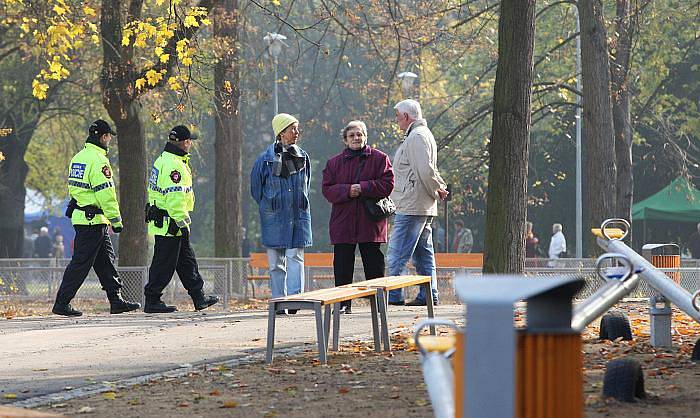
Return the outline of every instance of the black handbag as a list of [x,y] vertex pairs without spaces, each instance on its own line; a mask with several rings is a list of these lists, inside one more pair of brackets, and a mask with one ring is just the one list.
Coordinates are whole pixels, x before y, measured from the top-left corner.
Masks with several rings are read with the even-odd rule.
[[[371,198],[361,197],[362,203],[368,214],[370,219],[376,222],[386,219],[394,214],[396,210],[396,206],[393,200],[389,196],[381,198]],[[367,159],[363,159],[358,168],[355,183],[358,183],[361,171]]]

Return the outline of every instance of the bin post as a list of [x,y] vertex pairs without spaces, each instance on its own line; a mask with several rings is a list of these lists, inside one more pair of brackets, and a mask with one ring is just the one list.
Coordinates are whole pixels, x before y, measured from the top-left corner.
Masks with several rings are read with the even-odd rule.
[[[649,297],[650,331],[650,344],[655,347],[672,347],[671,329],[672,321],[672,311],[670,302],[657,292],[652,291]],[[680,252],[678,244],[669,244],[645,244],[642,249],[644,258],[648,260],[654,267],[661,268],[680,268]],[[680,284],[680,272],[668,272],[669,278]]]
[[[572,298],[585,284],[584,278],[525,278],[517,276],[485,276],[480,278],[464,277],[454,280],[459,298],[466,304],[466,321],[462,367],[459,371],[463,384],[459,386],[463,394],[454,397],[462,402],[455,408],[467,417],[520,417],[546,418],[565,417],[580,418],[583,412],[581,343],[579,332],[572,329]],[[514,327],[514,306],[519,301],[526,301],[527,328],[519,330]]]

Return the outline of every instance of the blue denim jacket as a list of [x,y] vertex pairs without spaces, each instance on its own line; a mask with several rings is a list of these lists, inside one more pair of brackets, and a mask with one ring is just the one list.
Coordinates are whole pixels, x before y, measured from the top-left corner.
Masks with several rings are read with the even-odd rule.
[[309,199],[310,175],[310,160],[307,153],[302,150],[306,160],[305,168],[287,178],[273,176],[274,144],[271,144],[256,160],[251,173],[251,192],[252,196],[258,204],[261,223],[262,244],[268,248],[301,248],[311,246],[312,242],[311,217]]

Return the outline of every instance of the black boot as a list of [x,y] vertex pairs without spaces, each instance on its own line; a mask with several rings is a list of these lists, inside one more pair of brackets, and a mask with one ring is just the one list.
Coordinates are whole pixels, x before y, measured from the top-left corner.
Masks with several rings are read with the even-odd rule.
[[220,300],[215,296],[205,296],[203,293],[192,297],[195,308],[197,311],[205,309],[212,305],[216,304]]
[[75,309],[69,304],[60,304],[57,302],[53,305],[52,311],[53,313],[59,315],[73,317],[82,316],[82,312]]
[[140,303],[135,303],[129,302],[123,299],[120,291],[118,290],[114,292],[110,292],[109,291],[107,295],[110,303],[110,314],[116,314],[123,313],[133,311],[138,309],[141,307]]
[[163,301],[159,300],[152,301],[146,300],[144,311],[146,313],[171,313],[177,311],[177,308],[174,306],[166,305]]

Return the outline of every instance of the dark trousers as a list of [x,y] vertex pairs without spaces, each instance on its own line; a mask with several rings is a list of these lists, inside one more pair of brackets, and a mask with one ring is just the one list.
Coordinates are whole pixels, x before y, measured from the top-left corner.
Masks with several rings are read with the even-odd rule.
[[108,294],[119,290],[122,286],[114,264],[115,254],[110,238],[107,232],[107,225],[74,225],[76,233],[74,243],[74,252],[71,260],[64,273],[61,284],[56,297],[56,304],[68,304],[75,296],[92,267],[98,277],[102,287]]
[[190,244],[189,237],[173,237],[155,236],[155,244],[153,257],[149,272],[149,280],[145,288],[146,303],[159,301],[165,288],[169,283],[176,270],[180,280],[191,297],[201,296],[204,283],[199,272],[195,254]]
[[[353,279],[355,258],[355,249],[357,245],[359,247],[364,269],[365,277],[368,280],[384,276],[385,264],[384,255],[381,250],[380,243],[361,243],[357,244],[334,244],[334,258],[333,262],[334,270],[335,285],[339,286],[352,283]],[[342,306],[351,306],[351,301],[341,302]]]

